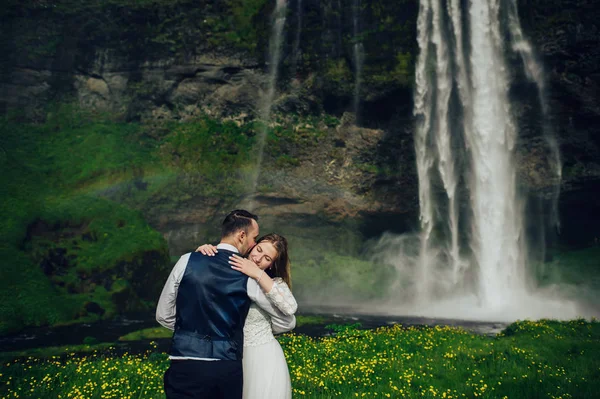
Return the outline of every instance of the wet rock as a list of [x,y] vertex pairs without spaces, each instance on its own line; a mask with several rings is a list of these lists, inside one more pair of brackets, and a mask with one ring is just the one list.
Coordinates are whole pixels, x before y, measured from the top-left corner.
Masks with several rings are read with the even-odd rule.
[[104,315],[105,311],[98,303],[94,302],[86,302],[83,306],[84,310],[88,313],[96,314],[101,316]]

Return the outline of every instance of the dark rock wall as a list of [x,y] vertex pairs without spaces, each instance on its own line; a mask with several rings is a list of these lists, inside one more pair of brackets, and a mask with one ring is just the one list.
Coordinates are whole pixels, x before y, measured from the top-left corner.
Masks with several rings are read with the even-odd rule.
[[600,234],[600,209],[598,199],[600,195],[600,24],[600,9],[594,0],[543,1],[539,0],[519,1],[522,23],[544,65],[547,85],[551,124],[558,138],[563,166],[563,181],[560,199],[561,241],[573,245],[584,246],[594,244]]
[[[267,57],[272,1],[188,1],[158,2],[144,6],[131,2],[104,2],[98,7],[41,1],[25,5],[10,1],[3,11],[2,52],[8,55],[1,63],[0,90],[0,110],[23,108],[31,118],[43,118],[46,104],[70,96],[86,107],[109,111],[126,119],[140,121],[192,118],[201,114],[248,121],[256,116],[256,100],[266,84]],[[303,0],[300,19],[296,1],[290,1],[275,113],[307,115],[334,115],[341,121],[338,126],[327,128],[327,137],[315,150],[299,152],[299,162],[272,176],[273,189],[258,206],[268,215],[320,215],[325,223],[348,218],[365,222],[360,231],[403,230],[414,227],[418,203],[412,139],[412,84],[417,51],[415,38],[418,1],[361,1],[359,35],[354,38],[352,0]],[[523,0],[518,3],[524,28],[545,67],[552,125],[558,137],[564,163],[561,210],[568,218],[562,223],[568,234],[577,228],[574,221],[582,219],[585,212],[600,215],[596,197],[600,173],[600,107],[598,89],[600,82],[599,9],[593,0]],[[532,196],[543,195],[548,186],[544,169],[542,144],[535,138],[541,127],[531,122],[533,113],[521,113],[522,138],[519,149],[523,179]],[[351,115],[354,80],[353,44],[358,40],[364,45],[365,59],[360,97],[359,129],[355,127]],[[184,212],[163,223],[157,221],[153,224],[170,236],[184,224],[199,226],[213,221],[206,215],[195,219],[189,212]],[[515,82],[517,95],[528,91],[527,83]],[[588,240],[600,232],[591,225],[582,240]],[[283,204],[272,205],[268,197],[286,198]],[[400,219],[387,223],[382,215],[393,215]]]

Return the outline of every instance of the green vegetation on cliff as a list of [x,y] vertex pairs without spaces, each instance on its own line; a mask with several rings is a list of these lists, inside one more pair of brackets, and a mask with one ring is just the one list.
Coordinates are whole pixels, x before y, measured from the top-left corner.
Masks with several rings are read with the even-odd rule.
[[202,0],[67,0],[22,2],[14,0],[9,0],[0,7],[0,15],[6,23],[2,23],[0,45],[6,54],[11,54],[6,61],[27,60],[31,62],[45,62],[52,57],[56,66],[65,67],[84,67],[97,50],[111,50],[139,61],[176,56],[185,57],[197,54],[204,49],[226,49],[253,53],[259,41],[260,32],[268,27],[268,18],[259,16],[268,13],[266,0],[230,0],[224,1]]
[[[99,74],[125,62],[128,69],[149,62],[186,63],[201,55],[228,57],[265,68],[272,25],[271,12],[276,2],[264,0],[142,0],[65,0],[24,2],[9,0],[0,7],[0,16],[5,22],[0,27],[0,50],[7,55],[0,64],[8,74],[13,67],[33,67],[62,72],[49,77],[52,94],[73,90],[72,78],[65,71]],[[418,2],[413,0],[364,2],[358,16],[361,31],[356,38],[353,31],[352,1],[344,0],[340,2],[323,2],[316,5],[305,4],[300,16],[295,8],[289,7],[286,22],[280,76],[288,78],[291,73],[304,77],[316,73],[324,90],[342,98],[352,97],[354,84],[353,45],[360,40],[365,50],[361,97],[370,101],[397,89],[411,86],[416,49],[415,28]],[[301,32],[301,40],[296,44],[296,33]]]
[[134,145],[131,141],[133,126],[117,124],[105,121],[92,123],[74,110],[59,109],[44,125],[20,124],[4,118],[0,126],[0,144],[3,149],[0,180],[0,208],[4,217],[0,234],[3,265],[0,280],[0,331],[16,330],[24,326],[52,324],[82,317],[87,319],[113,315],[119,312],[144,310],[150,306],[158,287],[156,279],[164,279],[168,260],[166,243],[159,233],[150,228],[139,212],[110,201],[90,190],[89,185],[100,176],[118,178],[142,166],[146,148]]
[[[177,198],[178,189],[215,198],[243,185],[237,171],[252,163],[250,151],[255,136],[250,126],[239,127],[232,122],[223,123],[204,117],[185,123],[168,125],[161,137],[150,136],[145,125],[113,121],[105,116],[89,114],[69,105],[60,105],[51,110],[44,124],[21,123],[7,116],[0,121],[0,145],[2,149],[0,185],[1,210],[4,217],[0,234],[3,265],[0,287],[0,331],[15,330],[28,325],[45,325],[80,318],[93,318],[111,316],[122,312],[147,310],[153,307],[170,267],[167,246],[163,237],[149,225],[139,211],[166,195],[175,195],[174,206],[191,198]],[[182,185],[181,176],[189,176]]]
[[[235,205],[248,194],[250,174],[256,165],[255,137],[265,128],[256,122],[242,123],[216,120],[206,116],[179,122],[171,121],[156,125],[120,121],[63,104],[53,107],[42,124],[24,123],[15,116],[2,118],[0,122],[1,211],[5,215],[0,232],[3,265],[0,286],[0,332],[12,331],[28,326],[108,317],[125,312],[148,311],[153,307],[172,263],[164,238],[149,225],[164,225],[180,209],[198,209],[210,218],[215,211]],[[316,238],[306,239],[305,232],[286,225],[285,231],[294,246],[295,281],[299,283],[298,295],[310,296],[311,292],[328,290],[335,295],[351,291],[355,299],[365,300],[380,295],[394,270],[357,259],[359,236],[342,237],[335,228],[323,225],[323,233],[337,236],[322,252],[315,247]],[[334,118],[292,118],[280,119],[267,129],[266,168],[281,170],[296,167],[304,154],[326,144],[331,129],[340,122]],[[373,282],[377,292],[364,281]]]
[[[355,76],[356,71],[354,49],[355,44],[360,43],[364,51],[360,98],[364,100],[373,101],[395,90],[411,87],[413,83],[415,55],[417,51],[416,36],[416,24],[418,9],[418,2],[414,0],[391,1],[385,0],[362,2],[357,14],[353,14],[354,3],[348,0],[330,4],[326,2],[321,10],[310,8],[303,17],[306,22],[302,32],[303,38],[301,45],[302,52],[301,73],[317,72],[322,81],[326,94],[349,99],[354,94]],[[354,35],[355,22],[358,26],[358,35]]]

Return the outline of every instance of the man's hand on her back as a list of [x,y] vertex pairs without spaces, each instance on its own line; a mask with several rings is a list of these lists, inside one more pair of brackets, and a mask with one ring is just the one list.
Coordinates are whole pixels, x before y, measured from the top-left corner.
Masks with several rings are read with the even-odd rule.
[[195,252],[199,252],[203,254],[204,255],[210,256],[214,256],[218,251],[216,246],[209,244],[205,244],[200,246],[195,250]]

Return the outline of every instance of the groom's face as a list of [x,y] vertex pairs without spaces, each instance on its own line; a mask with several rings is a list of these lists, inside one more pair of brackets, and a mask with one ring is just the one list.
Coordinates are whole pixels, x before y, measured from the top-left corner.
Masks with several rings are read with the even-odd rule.
[[245,256],[256,244],[256,240],[259,234],[259,228],[258,223],[254,220],[252,220],[252,223],[248,230],[247,234],[245,236],[245,241],[240,249],[240,253]]

